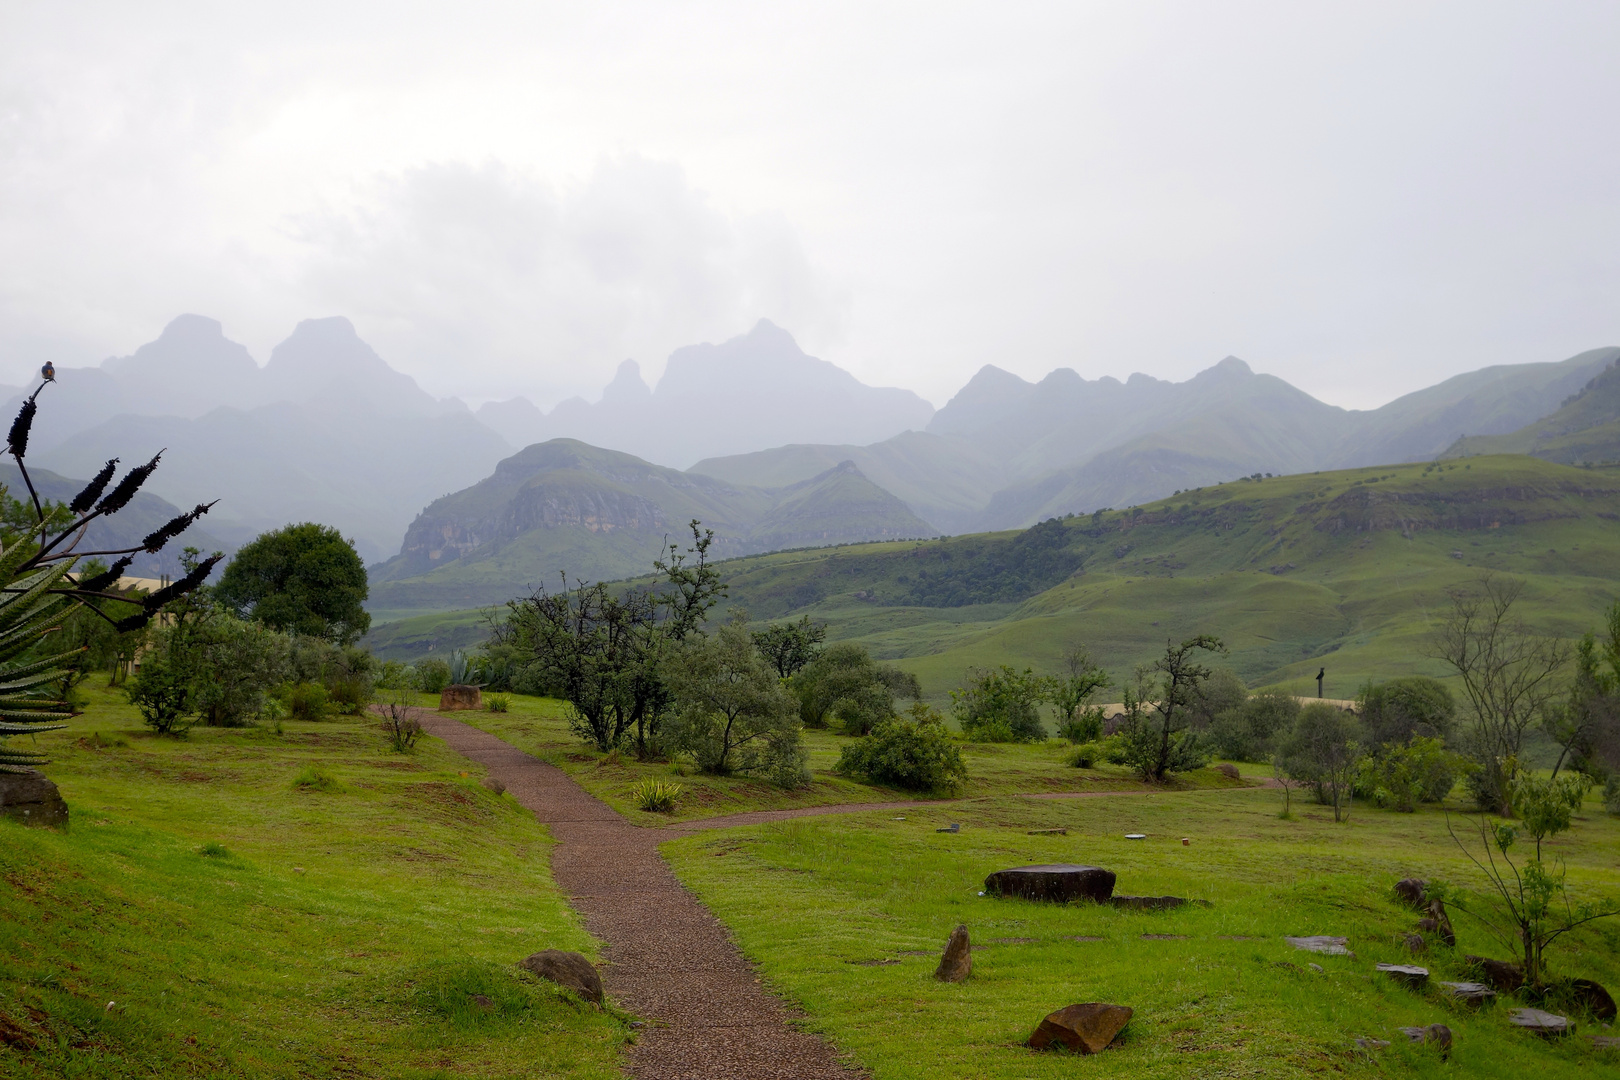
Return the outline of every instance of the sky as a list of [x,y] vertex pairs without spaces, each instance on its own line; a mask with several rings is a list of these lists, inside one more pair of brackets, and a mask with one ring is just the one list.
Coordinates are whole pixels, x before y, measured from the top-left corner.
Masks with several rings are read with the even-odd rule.
[[213,316],[261,362],[301,318],[345,314],[388,361],[436,393],[475,401],[523,394],[545,407],[576,393],[593,399],[627,356],[654,381],[671,349],[740,334],[763,316],[870,384],[910,387],[940,405],[987,362],[1035,380],[1051,369],[1184,379],[1231,353],[1334,404],[1362,409],[1485,364],[1549,361],[1620,341],[1620,141],[1612,137],[1620,90],[1620,6],[1612,3],[1223,3],[595,3],[8,3],[0,14],[0,381],[22,383],[44,358],[72,366],[131,352],[184,311]]

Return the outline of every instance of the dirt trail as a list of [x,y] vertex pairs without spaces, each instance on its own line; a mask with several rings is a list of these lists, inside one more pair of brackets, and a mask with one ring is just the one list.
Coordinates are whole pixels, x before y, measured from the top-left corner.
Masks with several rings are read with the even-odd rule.
[[792,1013],[762,987],[755,972],[732,943],[724,926],[678,882],[656,849],[671,833],[633,826],[559,770],[478,729],[452,719],[426,715],[422,727],[465,757],[482,764],[523,805],[549,826],[558,843],[552,854],[553,877],[606,949],[605,988],[624,1008],[648,1020],[630,1054],[630,1072],[642,1080],[852,1080],[860,1074],[841,1065],[829,1043],[791,1026]]

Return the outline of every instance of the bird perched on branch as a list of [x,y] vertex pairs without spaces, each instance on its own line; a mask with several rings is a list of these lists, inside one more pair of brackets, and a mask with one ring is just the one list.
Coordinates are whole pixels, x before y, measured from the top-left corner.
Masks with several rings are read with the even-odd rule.
[[42,366],[40,373],[42,379],[47,382],[54,381],[55,377],[54,365],[48,361]]

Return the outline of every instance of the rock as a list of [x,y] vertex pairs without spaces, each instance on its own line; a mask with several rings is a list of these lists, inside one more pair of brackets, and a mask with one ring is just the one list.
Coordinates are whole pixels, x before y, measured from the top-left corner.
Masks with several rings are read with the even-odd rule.
[[1524,983],[1524,976],[1522,968],[1519,964],[1470,955],[1465,955],[1464,960],[1470,971],[1478,976],[1479,980],[1499,992],[1511,992],[1520,989]]
[[1134,910],[1166,910],[1183,906],[1193,901],[1173,896],[1148,896],[1114,895],[1106,902],[1115,907]]
[[1455,936],[1442,900],[1436,899],[1428,904],[1428,917],[1420,920],[1416,925],[1418,930],[1434,934],[1448,946],[1455,946]]
[[1094,866],[1067,864],[1039,864],[996,872],[985,878],[985,889],[989,894],[1015,896],[1032,900],[1062,902],[1083,899],[1105,904],[1112,896],[1116,878],[1113,872]]
[[1296,949],[1329,955],[1355,956],[1347,947],[1347,939],[1342,937],[1320,936],[1305,936],[1301,937],[1284,937],[1285,941]]
[[1425,1027],[1404,1027],[1399,1030],[1412,1042],[1428,1044],[1438,1047],[1442,1057],[1448,1057],[1452,1046],[1452,1031],[1444,1024],[1432,1024]]
[[1355,1040],[1355,1044],[1363,1049],[1376,1050],[1381,1050],[1386,1049],[1391,1045],[1390,1041],[1367,1037],[1360,1037]]
[[968,931],[965,925],[958,925],[950,935],[935,973],[936,980],[955,983],[962,981],[970,975],[972,966],[970,940]]
[[1429,977],[1429,971],[1425,968],[1419,966],[1384,963],[1377,963],[1376,970],[1389,976],[1396,981],[1411,988],[1421,988],[1427,981]]
[[472,994],[470,998],[471,1003],[481,1011],[493,1011],[495,1007],[493,1000],[487,996],[482,994]]
[[1427,942],[1421,933],[1409,933],[1404,936],[1403,945],[1409,953],[1420,954],[1427,952]]
[[1620,1037],[1606,1036],[1595,1036],[1590,1037],[1595,1049],[1620,1049]]
[[1394,892],[1397,900],[1403,904],[1415,910],[1423,910],[1426,905],[1426,896],[1427,884],[1424,879],[1407,878],[1395,883]]
[[1237,766],[1227,763],[1220,763],[1214,766],[1215,770],[1227,778],[1235,780],[1240,778],[1240,773]]
[[1319,973],[1325,973],[1325,969],[1321,965],[1311,962],[1307,966]]
[[483,707],[480,687],[453,683],[441,692],[439,707],[440,711],[477,710]]
[[1509,1016],[1510,1023],[1520,1028],[1545,1037],[1558,1037],[1566,1034],[1572,1029],[1567,1018],[1532,1008],[1514,1009]]
[[29,769],[24,772],[0,772],[0,815],[30,826],[47,827],[67,826],[69,815],[68,809],[55,784],[37,770]]
[[1617,1008],[1614,1000],[1604,987],[1594,981],[1585,979],[1571,979],[1565,985],[1565,991],[1575,1005],[1589,1013],[1597,1020],[1608,1021],[1616,1018]]
[[603,992],[600,978],[594,966],[579,953],[548,949],[533,954],[521,962],[520,966],[575,993],[598,1006],[603,1002]]
[[1046,1016],[1029,1038],[1027,1045],[1035,1049],[1046,1049],[1058,1044],[1084,1054],[1096,1053],[1106,1048],[1128,1023],[1133,1014],[1132,1008],[1103,1003],[1083,1003],[1069,1006]]
[[1440,982],[1439,984],[1453,999],[1467,1004],[1482,1005],[1494,1001],[1497,993],[1487,985],[1477,982]]

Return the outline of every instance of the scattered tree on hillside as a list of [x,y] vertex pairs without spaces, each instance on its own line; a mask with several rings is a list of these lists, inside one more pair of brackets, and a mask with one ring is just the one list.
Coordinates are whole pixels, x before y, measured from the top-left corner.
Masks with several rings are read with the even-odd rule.
[[369,591],[364,563],[352,545],[335,528],[307,522],[264,533],[239,550],[227,566],[214,595],[238,617],[258,622],[274,629],[349,644],[369,630],[370,618],[363,606]]
[[723,775],[746,773],[764,775],[783,788],[803,786],[809,779],[800,723],[793,700],[755,645],[744,612],[737,611],[729,622],[711,634],[691,634],[671,654],[667,677],[674,707],[666,733],[671,748],[691,754],[701,772]]
[[1563,748],[1553,768],[1554,778],[1565,764],[1598,780],[1620,770],[1620,603],[1616,603],[1606,613],[1606,636],[1601,642],[1589,631],[1576,648],[1575,673],[1567,701],[1561,708],[1549,709],[1544,724],[1547,734]]
[[1196,654],[1227,651],[1219,638],[1200,634],[1179,644],[1167,643],[1165,654],[1152,667],[1139,673],[1138,686],[1126,688],[1126,719],[1120,731],[1125,758],[1144,779],[1162,783],[1170,774],[1202,767],[1207,760],[1197,731],[1193,730],[1194,711],[1213,669],[1195,659]]
[[1318,802],[1332,806],[1336,823],[1348,817],[1361,754],[1360,742],[1361,732],[1355,717],[1350,713],[1325,703],[1311,703],[1302,708],[1292,732],[1281,741],[1277,751],[1281,770],[1294,779],[1313,788]]
[[1091,742],[1100,736],[1104,719],[1102,706],[1094,703],[1093,698],[1097,692],[1111,685],[1112,681],[1107,672],[1091,660],[1089,652],[1083,644],[1076,643],[1067,650],[1064,657],[1065,674],[1051,680],[1048,687],[1049,697],[1057,713],[1058,734],[1076,744]]
[[1513,610],[1523,591],[1523,582],[1485,573],[1472,590],[1453,590],[1449,595],[1451,606],[1431,644],[1430,656],[1447,664],[1460,678],[1473,724],[1469,749],[1481,768],[1468,779],[1481,806],[1505,814],[1511,813],[1510,795],[1527,728],[1545,719],[1559,689],[1558,677],[1568,662],[1569,651],[1557,638],[1533,632]]
[[1234,708],[1229,708],[1216,715],[1206,733],[1216,755],[1238,761],[1263,762],[1270,760],[1278,737],[1292,731],[1300,711],[1300,701],[1293,695],[1279,688],[1259,691]]
[[1017,670],[1006,664],[992,669],[974,669],[969,671],[966,685],[951,692],[954,713],[965,736],[979,742],[1040,742],[1048,737],[1038,709],[1047,696],[1047,682],[1029,669]]
[[1241,707],[1249,698],[1248,686],[1237,673],[1227,667],[1212,667],[1210,677],[1199,686],[1197,695],[1191,705],[1193,727],[1201,731],[1206,730],[1218,715],[1231,709]]
[[1442,683],[1426,677],[1410,676],[1375,684],[1368,681],[1357,694],[1357,709],[1369,743],[1376,746],[1387,744],[1404,745],[1414,738],[1432,738],[1448,741],[1452,738],[1456,708],[1452,694]]
[[959,749],[951,739],[941,715],[928,704],[918,701],[903,716],[883,721],[868,735],[843,748],[833,770],[843,775],[860,776],[872,782],[917,791],[950,792],[967,780],[967,770]]
[[827,647],[792,679],[791,688],[798,702],[801,721],[807,726],[822,727],[836,721],[847,734],[866,735],[879,723],[895,715],[896,685],[916,696],[915,678],[875,662],[864,647],[852,642],[841,642]]
[[782,679],[791,678],[818,656],[828,628],[822,623],[813,623],[806,614],[796,623],[773,623],[753,635],[756,646]]

